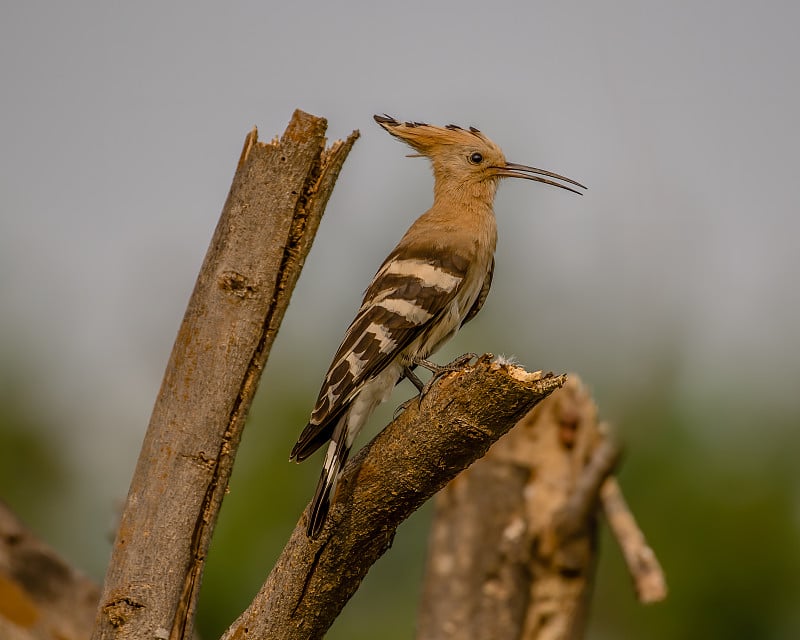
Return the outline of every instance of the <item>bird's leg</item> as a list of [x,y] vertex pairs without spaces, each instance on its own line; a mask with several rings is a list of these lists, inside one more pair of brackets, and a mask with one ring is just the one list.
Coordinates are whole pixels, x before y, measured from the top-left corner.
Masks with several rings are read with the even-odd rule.
[[421,379],[413,372],[414,365],[411,366],[404,366],[403,371],[404,377],[408,379],[416,388],[418,392],[418,395],[398,405],[393,414],[393,420],[397,418],[401,413],[407,409],[414,400],[421,399],[423,390],[424,390],[425,386]]
[[416,366],[421,366],[431,372],[432,376],[428,381],[419,391],[419,402],[427,394],[435,381],[446,374],[460,370],[473,359],[478,355],[474,353],[466,353],[456,358],[445,365],[438,365],[425,359],[416,357],[412,359],[412,363]]
[[413,371],[412,367],[405,366],[403,370],[405,376],[417,389],[421,393],[424,387],[424,383],[420,379]]
[[[439,378],[445,374],[459,370],[472,359],[477,357],[477,354],[471,353],[467,353],[458,357],[446,365],[438,365],[422,358],[413,358],[411,366],[404,366],[403,370],[404,376],[418,389],[418,395],[400,404],[395,410],[393,417],[394,420],[404,411],[408,408],[413,401],[417,400],[419,406],[423,398],[429,391],[433,383]],[[420,366],[431,371],[433,375],[427,383],[423,383],[421,379],[414,373],[413,367]]]

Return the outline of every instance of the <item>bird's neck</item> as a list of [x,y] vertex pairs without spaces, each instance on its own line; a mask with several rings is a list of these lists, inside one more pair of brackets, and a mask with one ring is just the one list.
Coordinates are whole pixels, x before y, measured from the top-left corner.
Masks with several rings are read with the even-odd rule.
[[497,180],[475,181],[459,181],[451,178],[445,179],[437,176],[434,185],[434,206],[452,206],[460,208],[492,209],[497,187]]
[[[485,190],[471,191],[461,187],[453,189],[436,189],[433,206],[419,221],[422,225],[415,224],[410,231],[411,235],[428,234],[430,229],[435,228],[437,233],[434,239],[437,246],[462,253],[475,261],[477,268],[487,267],[497,243],[497,229],[491,194],[487,194]],[[424,240],[420,236],[419,241],[430,242],[430,238]]]

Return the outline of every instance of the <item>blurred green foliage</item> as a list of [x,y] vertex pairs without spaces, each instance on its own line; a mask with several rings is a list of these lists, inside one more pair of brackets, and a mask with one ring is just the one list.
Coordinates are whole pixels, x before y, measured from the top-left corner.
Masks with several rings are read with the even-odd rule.
[[668,375],[658,378],[648,393],[632,400],[620,425],[628,452],[619,477],[629,503],[666,573],[670,594],[665,602],[644,607],[636,602],[621,556],[606,531],[603,541],[593,609],[593,638],[652,638],[787,639],[800,637],[800,502],[798,496],[797,454],[800,449],[799,416],[769,414],[767,406],[751,412],[759,416],[746,431],[727,432],[717,424],[723,411],[696,411],[684,405],[677,390],[678,380]]
[[[630,638],[788,639],[800,637],[800,507],[797,462],[800,449],[800,417],[758,406],[758,397],[751,399],[750,428],[724,428],[717,408],[692,406],[682,393],[675,366],[664,362],[655,364],[650,386],[627,400],[614,421],[626,451],[620,476],[625,495],[666,572],[670,591],[667,602],[645,607],[637,604],[620,554],[608,533],[603,534],[589,637],[595,640]],[[288,453],[306,419],[316,380],[297,381],[274,366],[266,372],[262,391],[254,404],[209,557],[199,608],[198,629],[203,638],[216,638],[242,610],[259,588],[313,491],[321,463],[317,457],[302,465],[288,463]],[[54,504],[69,499],[71,472],[61,460],[54,426],[35,420],[36,385],[7,373],[0,390],[0,495],[45,537],[58,530],[62,510]],[[392,548],[373,568],[328,635],[330,639],[412,638],[423,570],[430,510],[427,506],[400,528]]]
[[44,533],[58,526],[58,515],[62,514],[57,504],[63,495],[69,492],[71,474],[60,454],[59,444],[60,436],[57,426],[49,423],[40,410],[42,399],[36,396],[39,389],[25,369],[8,366],[0,372],[0,499],[7,503],[34,530]]

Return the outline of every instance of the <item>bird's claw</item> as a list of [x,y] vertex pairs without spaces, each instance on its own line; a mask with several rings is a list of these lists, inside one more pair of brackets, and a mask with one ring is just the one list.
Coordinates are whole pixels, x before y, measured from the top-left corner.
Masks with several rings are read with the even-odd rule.
[[418,400],[420,397],[419,395],[411,398],[398,405],[393,414],[392,420],[396,420],[413,402]]
[[421,403],[422,398],[428,393],[435,382],[440,378],[446,374],[459,371],[473,359],[477,358],[477,354],[471,353],[466,353],[456,358],[445,365],[438,365],[422,358],[415,358],[413,361],[414,364],[429,370],[433,374],[420,391],[419,396],[419,402]]
[[[400,416],[416,399],[419,409],[423,398],[428,393],[435,382],[444,375],[462,370],[471,360],[478,357],[476,353],[466,353],[456,358],[445,365],[439,365],[422,358],[414,358],[411,362],[411,366],[404,367],[404,375],[418,389],[418,395],[398,405],[393,414],[393,420]],[[420,366],[430,371],[432,374],[431,378],[424,384],[413,371],[415,366]]]
[[460,370],[473,359],[479,357],[474,353],[466,353],[443,365],[438,365],[422,358],[415,358],[411,361],[414,365],[421,366],[429,371],[434,375],[434,379],[446,374]]

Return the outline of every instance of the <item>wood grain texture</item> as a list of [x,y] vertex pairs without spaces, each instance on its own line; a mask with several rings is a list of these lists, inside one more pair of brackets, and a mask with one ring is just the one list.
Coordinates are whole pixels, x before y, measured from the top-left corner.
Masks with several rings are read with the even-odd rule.
[[616,465],[618,450],[607,442],[597,418],[597,408],[577,376],[570,374],[568,383],[540,404],[492,447],[486,456],[450,483],[437,497],[417,632],[419,640],[486,640],[500,638],[535,640],[576,640],[583,637],[596,559],[597,511],[600,487]]
[[453,477],[486,452],[489,446],[546,396],[565,382],[565,376],[542,377],[540,373],[530,374],[521,369],[494,363],[484,356],[475,365],[439,380],[418,407],[416,402],[387,427],[346,466],[326,527],[315,541],[305,534],[308,512],[304,514],[261,590],[248,608],[222,637],[226,640],[259,639],[313,639],[322,637],[375,561],[390,547],[398,525]]
[[178,333],[143,444],[118,531],[99,606],[93,638],[107,640],[168,638],[175,640],[191,636],[192,624],[206,554],[249,407],[291,294],[337,176],[359,132],[325,150],[326,120],[297,111],[281,139],[261,144],[255,129],[247,135],[233,182]]

